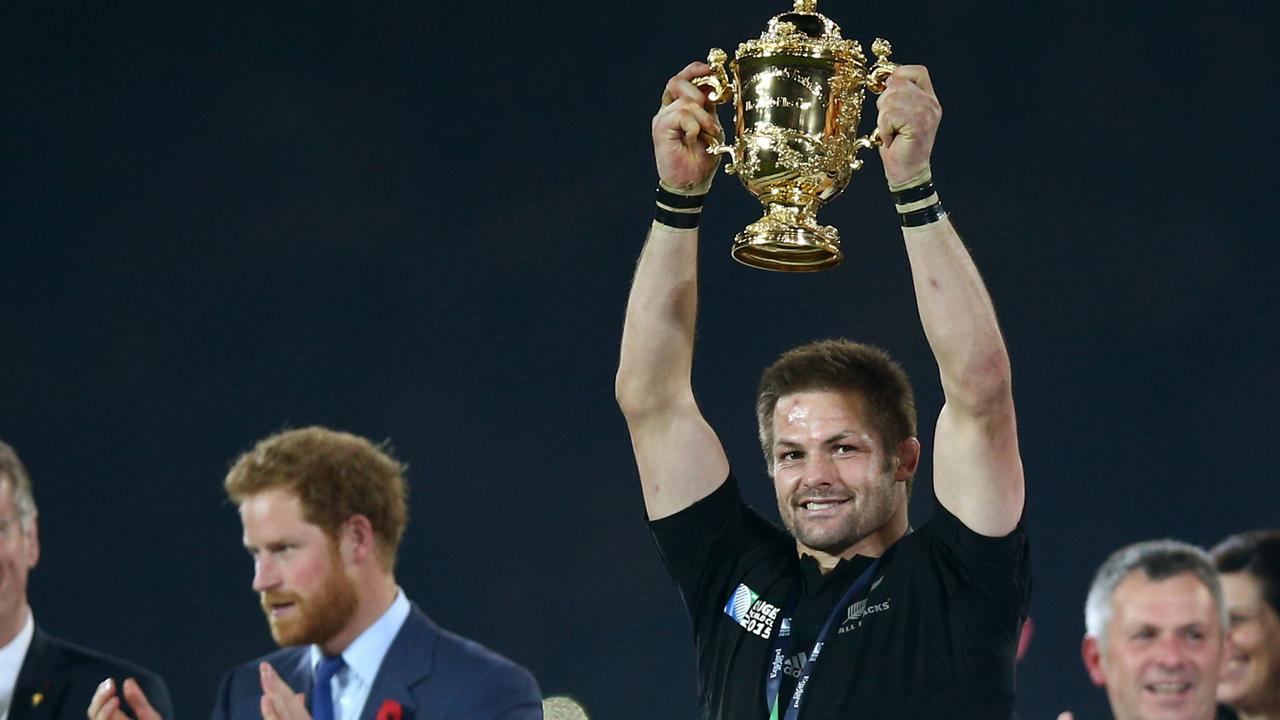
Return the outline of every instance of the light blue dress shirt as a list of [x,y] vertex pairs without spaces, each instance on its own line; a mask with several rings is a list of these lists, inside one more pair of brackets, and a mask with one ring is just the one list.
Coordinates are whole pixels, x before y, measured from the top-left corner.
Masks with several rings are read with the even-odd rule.
[[[388,609],[341,653],[345,666],[331,679],[331,691],[334,702],[335,720],[358,720],[367,701],[374,680],[390,646],[411,612],[411,605],[401,589],[397,588],[396,598]],[[313,674],[322,656],[322,651],[316,644],[310,647],[310,659]]]

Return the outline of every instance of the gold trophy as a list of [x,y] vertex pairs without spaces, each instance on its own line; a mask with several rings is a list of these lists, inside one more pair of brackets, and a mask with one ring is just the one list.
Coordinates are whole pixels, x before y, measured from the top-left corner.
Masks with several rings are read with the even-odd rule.
[[707,56],[714,73],[694,81],[711,89],[709,99],[718,104],[735,101],[735,137],[729,144],[713,142],[707,151],[732,157],[725,172],[738,175],[743,184],[765,206],[765,215],[736,236],[731,255],[740,262],[761,269],[797,272],[814,271],[837,266],[842,258],[837,229],[817,223],[816,210],[845,189],[853,172],[863,165],[857,151],[879,145],[879,135],[856,136],[866,89],[879,94],[896,65],[886,60],[892,51],[888,42],[878,38],[871,47],[877,61],[869,70],[859,42],[842,38],[840,27],[816,11],[816,0],[795,0],[793,11],[774,16],[760,37],[740,43],[732,67],[735,80],[730,84],[724,67],[726,52],[714,47]]

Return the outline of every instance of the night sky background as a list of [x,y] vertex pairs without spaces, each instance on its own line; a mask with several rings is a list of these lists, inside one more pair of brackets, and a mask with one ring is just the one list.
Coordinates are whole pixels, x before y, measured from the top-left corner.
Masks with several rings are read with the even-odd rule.
[[[0,10],[0,436],[19,449],[35,481],[43,554],[29,590],[37,621],[49,631],[162,671],[182,717],[206,717],[221,672],[273,648],[255,599],[235,509],[224,501],[220,482],[233,457],[272,430],[318,423],[389,441],[410,468],[412,518],[398,566],[401,587],[436,620],[529,666],[547,694],[573,694],[596,720],[696,717],[689,623],[647,532],[627,433],[612,394],[625,294],[652,212],[653,169],[649,125],[665,80],[687,62],[757,35],[785,1],[692,4],[475,2],[464,3],[32,3]],[[1073,708],[1082,720],[1109,715],[1079,660],[1083,597],[1094,568],[1118,545],[1162,535],[1210,545],[1231,532],[1280,524],[1277,451],[1276,132],[1275,4],[1099,2],[822,2],[818,7],[867,47],[877,34],[894,42],[894,60],[927,64],[945,111],[933,161],[936,184],[994,295],[1013,361],[1034,559],[1036,636],[1019,673],[1019,711],[1030,720]],[[927,451],[942,393],[918,320],[894,210],[875,157],[820,217],[841,229],[847,261],[835,272],[787,276],[740,267],[728,257],[730,240],[759,210],[734,177],[719,176],[703,220],[703,281],[695,386],[753,505],[777,513],[755,439],[752,400],[759,371],[784,349],[813,338],[841,334],[889,347],[915,379]],[[919,524],[934,506],[926,461],[910,511]]]

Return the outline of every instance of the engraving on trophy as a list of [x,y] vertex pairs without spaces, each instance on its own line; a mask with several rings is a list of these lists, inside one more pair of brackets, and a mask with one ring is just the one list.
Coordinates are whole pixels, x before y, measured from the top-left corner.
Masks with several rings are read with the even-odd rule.
[[756,100],[752,100],[744,102],[744,109],[749,112],[753,110],[762,109],[785,108],[796,108],[802,110],[807,110],[813,105],[812,101],[806,100],[798,100],[787,97],[762,97]]
[[770,67],[754,74],[743,85],[755,85],[763,90],[774,78],[784,78],[802,86],[808,90],[813,96],[818,97],[825,94],[825,88],[814,78],[800,72],[795,68],[787,67],[780,68]]
[[747,100],[742,106],[749,114],[751,110],[770,110],[774,108],[796,108],[802,110],[807,110],[813,107],[813,100],[795,100],[790,97],[760,97],[760,100]]

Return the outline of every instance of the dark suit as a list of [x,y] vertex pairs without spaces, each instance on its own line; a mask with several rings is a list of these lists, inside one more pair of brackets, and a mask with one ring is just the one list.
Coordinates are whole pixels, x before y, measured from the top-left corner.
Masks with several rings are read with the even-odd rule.
[[[403,720],[542,720],[541,696],[534,678],[526,669],[476,643],[441,629],[415,606],[385,655],[359,720],[377,720],[378,711],[389,701],[400,705]],[[261,687],[258,663],[268,660],[291,689],[306,694],[308,709],[311,702],[312,674],[309,645],[283,649],[253,662],[234,668],[223,677],[212,716],[213,720],[260,720]]]
[[8,715],[9,720],[83,720],[94,692],[103,679],[113,678],[118,684],[131,677],[136,679],[152,705],[163,718],[172,720],[174,713],[168,690],[161,676],[130,663],[50,636],[36,627],[17,679],[14,696]]

